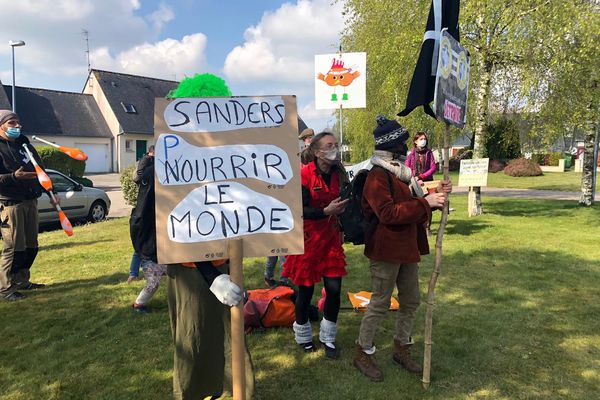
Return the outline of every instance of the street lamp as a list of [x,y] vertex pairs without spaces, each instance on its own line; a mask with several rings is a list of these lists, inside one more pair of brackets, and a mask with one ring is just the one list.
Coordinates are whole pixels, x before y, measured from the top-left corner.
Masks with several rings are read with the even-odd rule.
[[14,51],[15,47],[25,46],[25,42],[21,40],[17,40],[17,41],[10,40],[9,43],[12,49],[12,111],[16,113],[16,107],[15,86],[15,58]]

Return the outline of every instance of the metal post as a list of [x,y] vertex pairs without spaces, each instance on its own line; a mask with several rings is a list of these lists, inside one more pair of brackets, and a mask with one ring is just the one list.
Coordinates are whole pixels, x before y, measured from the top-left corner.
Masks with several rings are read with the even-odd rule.
[[14,51],[15,46],[11,45],[12,53],[12,111],[16,113],[16,105],[15,86],[15,49]]
[[593,167],[592,186],[592,190],[591,199],[593,203],[595,201],[596,185],[597,180],[598,158],[599,133],[599,131],[600,127],[598,123],[596,125],[596,130],[594,144],[594,151],[593,155],[594,159]]
[[343,145],[344,147],[343,140],[343,107],[344,106],[340,105],[340,124],[339,122],[340,130],[340,152],[341,162],[343,163],[344,158],[343,157],[343,152],[344,150]]

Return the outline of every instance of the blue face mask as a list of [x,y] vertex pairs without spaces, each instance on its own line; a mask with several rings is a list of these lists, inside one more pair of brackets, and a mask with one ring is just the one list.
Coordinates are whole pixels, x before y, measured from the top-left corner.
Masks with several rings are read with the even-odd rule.
[[11,127],[7,129],[6,134],[9,138],[14,139],[18,138],[20,136],[21,132],[20,133],[20,128],[16,127]]

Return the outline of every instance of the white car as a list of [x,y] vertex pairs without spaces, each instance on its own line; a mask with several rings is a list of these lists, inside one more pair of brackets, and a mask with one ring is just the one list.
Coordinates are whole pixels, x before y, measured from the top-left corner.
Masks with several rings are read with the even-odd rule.
[[[86,187],[63,174],[54,170],[48,169],[47,172],[53,184],[54,190],[60,199],[60,206],[71,222],[79,220],[86,220],[90,222],[97,222],[105,219],[108,215],[111,203],[109,198],[103,190],[95,188]],[[39,220],[40,224],[45,224],[59,222],[58,214],[50,203],[49,198],[45,192],[38,200],[38,206]]]

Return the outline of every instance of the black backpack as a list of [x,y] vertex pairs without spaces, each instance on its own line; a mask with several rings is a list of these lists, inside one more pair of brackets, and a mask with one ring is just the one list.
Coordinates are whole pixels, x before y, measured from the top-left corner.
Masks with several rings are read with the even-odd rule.
[[[352,243],[356,245],[364,244],[365,235],[373,231],[379,221],[375,215],[370,221],[364,216],[361,205],[364,186],[369,172],[369,170],[363,169],[358,172],[352,181],[341,191],[341,196],[344,200],[348,197],[349,201],[345,208],[344,212],[339,215],[340,222],[341,222],[344,234],[344,243]],[[390,173],[386,171],[386,174],[391,191],[393,187]],[[375,165],[373,168],[382,168]]]

